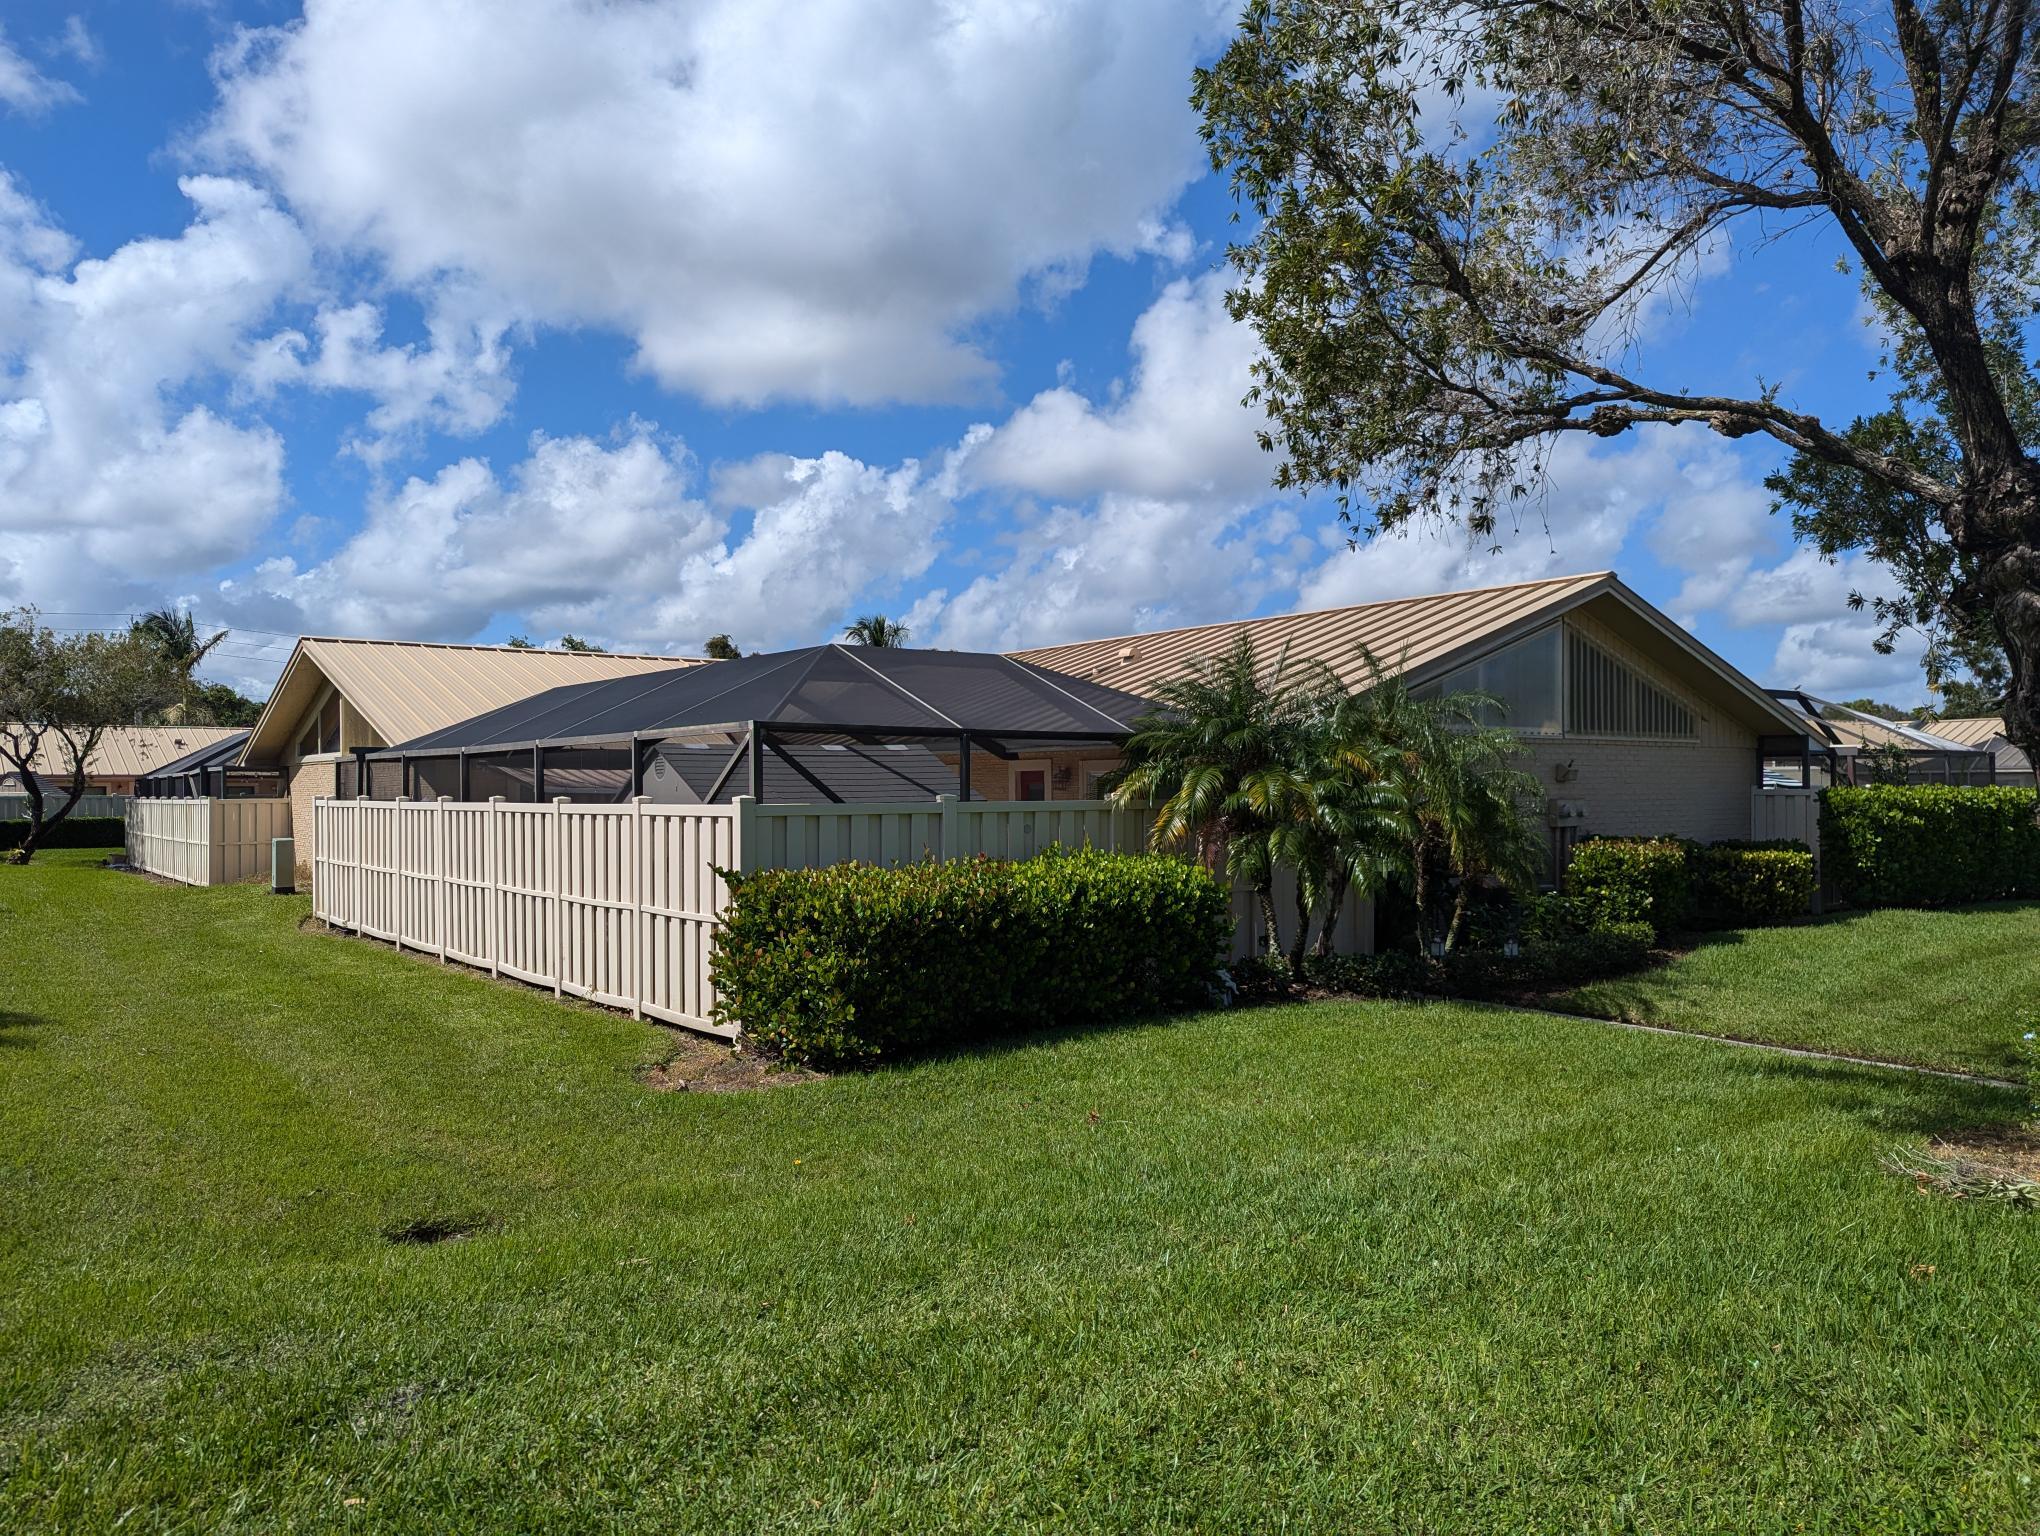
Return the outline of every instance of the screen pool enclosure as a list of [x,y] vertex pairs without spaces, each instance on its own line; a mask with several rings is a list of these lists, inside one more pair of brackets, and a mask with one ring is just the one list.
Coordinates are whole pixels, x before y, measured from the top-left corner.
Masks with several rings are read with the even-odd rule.
[[718,804],[745,794],[761,802],[807,803],[986,798],[971,788],[972,756],[1003,760],[1072,750],[1116,753],[1151,703],[1133,695],[996,654],[828,644],[677,669],[561,686],[391,748],[359,750],[353,773],[340,775],[342,796],[376,799],[622,802],[641,794],[667,804]]
[[135,778],[133,794],[139,798],[269,798],[281,795],[281,772],[272,768],[245,768],[236,765],[250,733],[243,730],[185,755]]

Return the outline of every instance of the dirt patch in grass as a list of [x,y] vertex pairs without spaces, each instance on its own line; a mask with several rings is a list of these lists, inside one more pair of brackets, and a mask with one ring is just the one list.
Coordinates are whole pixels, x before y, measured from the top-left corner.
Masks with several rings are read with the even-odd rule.
[[1884,1159],[1887,1169],[1913,1180],[1919,1192],[1959,1199],[1997,1200],[2025,1210],[2040,1210],[2040,1127],[2030,1123],[1973,1128],[1932,1139],[1922,1152],[1896,1152]]
[[806,1068],[786,1065],[697,1036],[676,1035],[674,1053],[639,1070],[640,1081],[656,1091],[735,1092],[792,1086],[824,1080],[825,1074]]
[[1983,1128],[1969,1128],[1946,1137],[1936,1137],[1928,1150],[1936,1155],[1961,1159],[2010,1177],[2040,1183],[2040,1125],[2025,1123]]

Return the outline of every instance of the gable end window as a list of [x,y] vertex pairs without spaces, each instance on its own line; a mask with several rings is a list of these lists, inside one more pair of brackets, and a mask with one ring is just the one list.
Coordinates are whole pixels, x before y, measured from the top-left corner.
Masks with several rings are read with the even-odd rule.
[[1694,713],[1678,699],[1568,626],[1566,630],[1566,734],[1679,739],[1691,739],[1697,734]]
[[1557,735],[1560,730],[1560,626],[1551,625],[1455,670],[1438,681],[1415,690],[1418,697],[1467,692],[1485,695],[1494,700],[1496,706],[1478,711],[1482,725],[1504,726],[1526,735]]

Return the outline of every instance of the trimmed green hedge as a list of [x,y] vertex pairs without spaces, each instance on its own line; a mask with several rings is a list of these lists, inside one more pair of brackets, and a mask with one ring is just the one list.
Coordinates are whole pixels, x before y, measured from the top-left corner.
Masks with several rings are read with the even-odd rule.
[[1659,935],[1690,927],[1697,911],[1691,865],[1695,844],[1670,836],[1649,839],[1587,838],[1579,843],[1563,880],[1566,893],[1585,912],[1590,928],[1622,923],[1646,923]]
[[1821,839],[1828,876],[1842,899],[1859,906],[1952,904],[2040,894],[2040,831],[2034,790],[2020,788],[1880,785],[1830,788],[1822,794]]
[[897,1055],[1047,1026],[1097,1023],[1159,1010],[1209,1002],[1231,933],[1227,892],[1207,872],[1172,857],[1053,850],[1024,863],[976,860],[885,868],[858,864],[727,877],[732,898],[713,942],[720,1020],[742,1023],[746,1040],[791,1061],[827,1066],[868,1064]]
[[[71,816],[46,829],[38,850],[66,848],[119,848],[125,846],[125,820],[119,817]],[[27,835],[29,823],[25,818],[0,822],[0,851],[18,848]]]
[[1754,842],[1726,840],[1707,845],[1675,836],[1650,838],[1593,838],[1581,841],[1565,880],[1566,894],[1595,927],[1614,922],[1648,922],[1660,937],[1679,930],[1752,926],[1790,920],[1807,912],[1816,887],[1814,857],[1804,844],[1790,841]]
[[1756,926],[1787,921],[1807,914],[1818,882],[1813,854],[1804,844],[1792,841],[1752,842],[1721,841],[1696,850],[1691,861],[1700,923],[1707,928]]

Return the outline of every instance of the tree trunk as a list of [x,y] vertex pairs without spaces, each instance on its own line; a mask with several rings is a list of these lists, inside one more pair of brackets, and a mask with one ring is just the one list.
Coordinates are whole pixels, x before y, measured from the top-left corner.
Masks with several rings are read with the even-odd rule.
[[1311,907],[1307,892],[1307,885],[1300,872],[1297,878],[1295,899],[1297,926],[1287,956],[1289,970],[1293,976],[1300,975],[1309,940]]
[[1420,839],[1417,845],[1414,866],[1414,886],[1413,895],[1417,913],[1417,948],[1420,955],[1428,954],[1429,924],[1429,881],[1428,840]]
[[1469,903],[1469,897],[1472,881],[1462,876],[1457,890],[1444,946],[1448,952],[1455,948]]
[[1282,952],[1279,936],[1277,910],[1273,895],[1272,882],[1260,882],[1255,885],[1255,894],[1261,911],[1264,927],[1265,952],[1272,957],[1280,956]]
[[1953,543],[1973,562],[1974,584],[1987,604],[2008,661],[2009,678],[2003,714],[2006,737],[2033,762],[2040,763],[2040,463],[2024,456],[1991,475],[1978,474],[1980,489],[1974,500],[1949,516]]
[[1319,957],[1329,957],[1333,952],[1334,934],[1342,912],[1343,903],[1347,892],[1348,880],[1344,875],[1334,875],[1328,886],[1327,909],[1317,936],[1316,952]]
[[31,861],[45,833],[68,817],[86,790],[85,764],[100,735],[95,730],[88,739],[88,745],[81,751],[67,738],[63,738],[73,751],[72,778],[66,798],[54,816],[48,816],[40,784],[32,771],[24,772],[23,781],[30,808],[29,824],[21,845],[9,855],[9,862],[24,865]]

